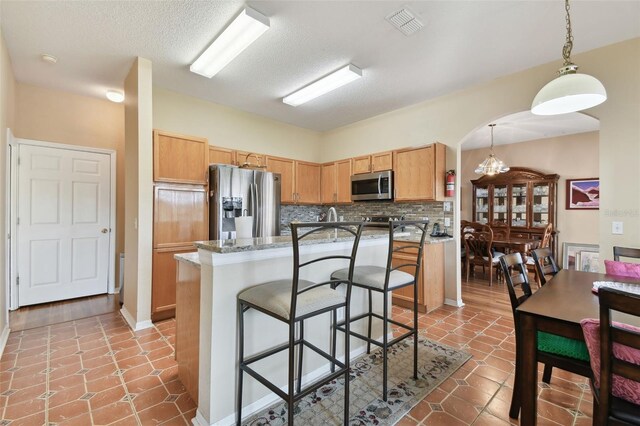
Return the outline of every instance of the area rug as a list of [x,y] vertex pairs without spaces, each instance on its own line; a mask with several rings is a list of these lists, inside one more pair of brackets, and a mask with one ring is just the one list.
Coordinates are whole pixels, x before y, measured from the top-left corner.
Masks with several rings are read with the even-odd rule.
[[[418,342],[418,380],[412,379],[413,363],[413,341],[399,343],[390,348],[388,354],[389,369],[388,374],[388,399],[386,403],[381,399],[382,387],[382,350],[378,349],[370,354],[365,354],[351,362],[350,379],[350,426],[361,425],[392,425],[396,423],[428,394],[450,376],[471,357],[468,353],[425,339]],[[317,391],[308,395],[298,402],[294,421],[296,425],[341,425],[343,418],[344,394],[344,379],[340,378],[324,386]],[[280,402],[251,417],[242,424],[247,426],[284,425],[287,420],[287,408],[285,402]]]

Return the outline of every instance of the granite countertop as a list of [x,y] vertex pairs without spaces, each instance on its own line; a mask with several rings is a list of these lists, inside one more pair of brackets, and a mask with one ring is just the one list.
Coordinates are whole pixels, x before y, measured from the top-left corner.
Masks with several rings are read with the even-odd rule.
[[187,253],[175,254],[174,257],[177,261],[181,261],[195,266],[199,268],[201,267],[200,261],[199,260],[199,256],[198,252],[190,252],[192,253]]
[[[214,252],[220,254],[244,252],[290,247],[292,246],[292,240],[291,236],[275,236],[271,237],[221,240],[201,241],[194,243],[197,248]],[[351,235],[343,231],[339,231],[336,239],[332,230],[310,236],[300,241],[300,245],[306,245],[321,244],[347,241],[351,239]],[[389,235],[387,230],[373,230],[369,229],[362,232],[361,240],[368,239],[378,239],[385,238]],[[394,235],[394,240],[403,241],[418,241],[419,238],[417,234],[406,232],[401,232]],[[429,244],[440,243],[453,240],[453,238],[432,238],[427,236],[425,240],[425,244]]]

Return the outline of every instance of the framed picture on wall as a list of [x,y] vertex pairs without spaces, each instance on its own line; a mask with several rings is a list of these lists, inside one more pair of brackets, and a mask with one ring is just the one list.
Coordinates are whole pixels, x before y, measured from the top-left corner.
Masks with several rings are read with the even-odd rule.
[[[563,242],[563,260],[562,267],[565,269],[584,270],[582,266],[590,266],[593,261],[594,254],[599,256],[599,245],[595,244],[584,244]],[[598,258],[596,257],[595,261],[596,269],[598,266]],[[584,258],[585,264],[583,265],[583,256]],[[597,271],[591,271],[596,273]]]
[[599,209],[599,202],[600,198],[599,193],[599,178],[587,178],[583,179],[566,179],[566,209],[571,210],[595,210]]

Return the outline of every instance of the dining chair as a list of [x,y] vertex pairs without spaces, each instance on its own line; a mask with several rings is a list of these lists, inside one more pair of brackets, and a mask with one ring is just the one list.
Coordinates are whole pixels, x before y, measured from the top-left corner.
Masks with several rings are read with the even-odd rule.
[[481,230],[467,228],[462,236],[463,241],[465,245],[466,259],[465,257],[466,280],[468,283],[470,274],[473,268],[474,275],[476,266],[482,266],[483,270],[483,274],[486,274],[486,267],[489,267],[489,276],[490,286],[493,282],[493,270],[499,268],[499,259],[503,254],[494,255],[492,248],[493,240],[493,231],[488,225],[482,225]]
[[640,320],[640,294],[634,294],[600,286],[599,291],[600,321],[588,319],[581,322],[592,357],[593,376],[590,382],[593,395],[593,425],[628,424],[640,425],[640,328],[612,321],[611,316],[612,311],[622,312]]
[[[525,256],[525,262],[527,266],[527,270],[533,273],[535,277],[539,287],[544,284],[538,274],[536,263],[535,259],[532,257],[532,253],[527,253]],[[551,246],[551,242],[553,230],[553,224],[549,223],[545,228],[542,235],[538,249],[544,248],[548,248]]]
[[640,259],[640,248],[631,248],[616,246],[614,246],[613,249],[614,261],[620,261],[620,256],[630,258]]
[[[413,378],[417,380],[418,352],[418,284],[422,263],[422,256],[428,221],[389,221],[388,252],[385,266],[375,265],[361,265],[355,266],[351,282],[352,286],[364,289],[368,294],[368,311],[353,317],[345,316],[345,320],[336,323],[337,329],[367,342],[367,353],[370,353],[371,344],[381,347],[383,360],[382,399],[387,402],[388,348],[409,337],[413,337]],[[410,286],[413,286],[413,322],[412,326],[391,319],[389,301],[391,291]],[[368,322],[366,336],[349,329],[348,324],[367,318]],[[372,298],[374,292],[382,294],[383,315],[379,315],[373,311]],[[382,321],[382,342],[372,337],[372,321],[375,318]],[[406,241],[402,240],[395,241],[394,232],[399,229],[403,229],[415,233],[415,238]],[[349,270],[345,268],[332,272],[332,279],[348,281]],[[404,333],[389,340],[389,324],[402,328]],[[394,253],[408,254],[409,259],[398,265],[392,263]]]
[[543,248],[539,248],[532,251],[532,258],[533,258],[536,270],[536,276],[540,285],[544,285],[549,280],[558,273],[559,269],[553,255],[552,250],[548,247]]
[[[544,332],[537,332],[537,360],[545,364],[543,375],[543,382],[550,383],[553,368],[555,367],[586,377],[591,377],[591,371],[588,351],[584,342]],[[519,319],[517,307],[533,295],[530,284],[527,269],[520,253],[511,253],[500,258],[500,263],[504,279],[507,285],[513,313],[516,337],[516,358],[521,355],[521,345]],[[517,419],[520,409],[520,372],[516,369],[513,394],[509,416]],[[523,363],[516,362],[516,366]]]
[[[238,381],[236,391],[236,424],[240,426],[242,418],[243,373],[248,374],[281,398],[287,403],[288,424],[293,426],[294,414],[294,404],[306,395],[318,389],[326,383],[344,376],[344,424],[349,424],[349,323],[345,323],[344,360],[340,361],[335,355],[335,350],[331,348],[331,354],[319,348],[305,339],[304,328],[304,320],[332,311],[334,319],[338,309],[344,309],[345,317],[349,318],[351,291],[351,281],[359,241],[363,226],[361,222],[324,222],[320,223],[291,223],[293,246],[293,269],[291,278],[268,282],[246,289],[238,294],[238,309],[239,341],[238,350],[239,364]],[[244,351],[245,334],[244,315],[251,310],[276,319],[288,326],[288,340],[262,352],[246,357]],[[300,257],[300,244],[322,233],[340,231],[351,238],[349,255],[336,254],[319,257]],[[254,369],[253,364],[287,350],[287,382],[286,391]],[[303,353],[306,348],[325,358],[330,363],[330,372],[302,388]],[[348,261],[347,273],[341,278],[320,279],[318,282],[301,279],[301,272],[308,272],[304,268],[310,265],[335,265],[336,261]],[[344,292],[335,287],[340,284],[346,284]],[[335,345],[335,328],[332,324],[333,341]]]

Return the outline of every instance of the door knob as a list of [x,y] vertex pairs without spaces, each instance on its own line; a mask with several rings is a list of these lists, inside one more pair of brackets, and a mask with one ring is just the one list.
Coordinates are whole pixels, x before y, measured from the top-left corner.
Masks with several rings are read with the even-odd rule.
[[109,232],[110,231],[106,228],[103,228],[101,231],[101,233],[105,234]]

